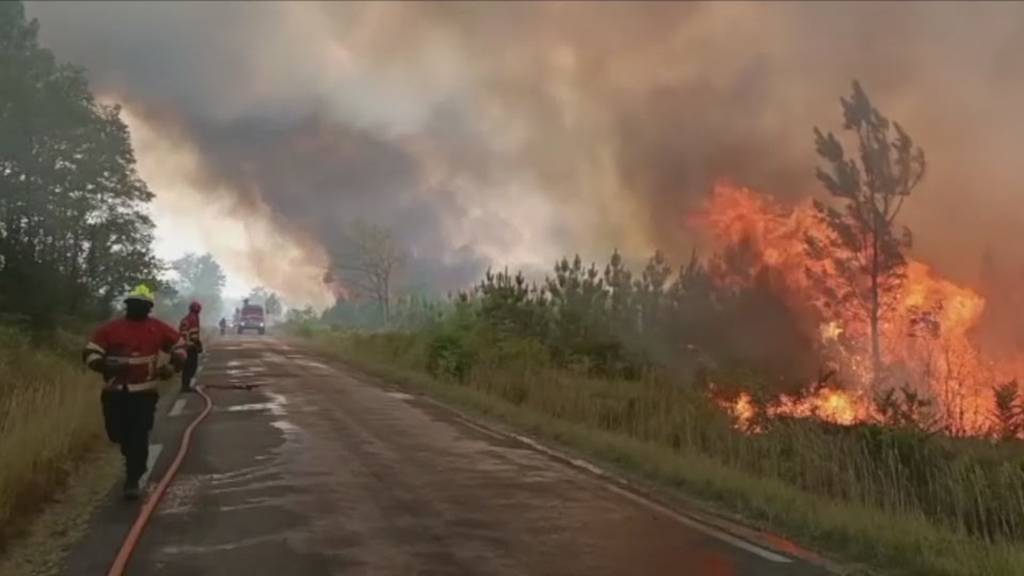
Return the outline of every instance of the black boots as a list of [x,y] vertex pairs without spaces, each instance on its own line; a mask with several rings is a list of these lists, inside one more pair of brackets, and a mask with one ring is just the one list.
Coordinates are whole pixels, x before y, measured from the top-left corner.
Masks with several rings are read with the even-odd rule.
[[136,478],[127,478],[123,488],[123,496],[126,501],[133,501],[138,499],[141,493],[139,485],[139,480]]

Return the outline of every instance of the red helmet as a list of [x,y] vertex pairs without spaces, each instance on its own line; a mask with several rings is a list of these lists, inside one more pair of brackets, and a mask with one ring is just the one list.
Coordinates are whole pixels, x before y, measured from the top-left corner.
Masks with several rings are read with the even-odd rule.
[[189,311],[193,313],[198,313],[200,312],[202,307],[200,303],[198,301],[194,301],[190,303],[189,307]]

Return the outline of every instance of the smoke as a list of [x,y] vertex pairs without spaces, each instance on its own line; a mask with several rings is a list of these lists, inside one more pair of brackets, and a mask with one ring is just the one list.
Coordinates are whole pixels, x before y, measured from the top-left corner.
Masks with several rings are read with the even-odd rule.
[[[811,126],[840,129],[839,100],[857,77],[881,110],[902,123],[928,154],[930,174],[904,210],[903,219],[917,234],[917,255],[962,278],[975,275],[983,247],[1013,245],[1024,220],[1020,197],[1024,177],[1015,168],[1016,138],[1024,129],[1024,63],[1024,6],[1015,4],[727,3],[568,3],[378,3],[30,4],[29,13],[41,20],[43,41],[61,58],[86,66],[96,90],[124,104],[136,123],[167,142],[136,146],[150,173],[161,173],[158,196],[199,196],[211,221],[229,217],[248,229],[252,240],[230,253],[229,265],[247,267],[272,287],[311,298],[306,287],[353,218],[391,228],[413,256],[406,282],[442,290],[463,287],[489,264],[543,268],[568,251],[599,259],[615,248],[638,258],[659,247],[678,259],[694,247],[684,218],[709,192],[713,180],[724,177],[789,200],[822,192],[815,180]],[[174,169],[173,156],[191,157],[189,169]]]

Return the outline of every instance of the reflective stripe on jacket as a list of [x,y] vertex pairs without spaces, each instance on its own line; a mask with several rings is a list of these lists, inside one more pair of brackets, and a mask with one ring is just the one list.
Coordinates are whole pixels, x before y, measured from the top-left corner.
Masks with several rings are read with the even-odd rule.
[[200,319],[198,314],[194,313],[190,313],[181,320],[179,327],[179,331],[184,342],[187,347],[196,347],[200,345]]
[[179,362],[184,362],[184,343],[176,330],[156,318],[147,318],[143,320],[131,320],[120,318],[104,324],[94,334],[83,350],[83,359],[87,365],[102,361],[107,370],[106,386],[111,389],[119,389],[135,392],[156,389],[160,352],[171,354]]

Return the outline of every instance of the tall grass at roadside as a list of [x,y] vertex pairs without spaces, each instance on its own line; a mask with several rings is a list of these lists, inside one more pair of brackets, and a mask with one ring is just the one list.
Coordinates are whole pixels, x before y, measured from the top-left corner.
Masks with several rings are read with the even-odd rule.
[[306,335],[348,360],[420,374],[419,381],[462,401],[482,405],[517,424],[534,421],[536,429],[592,454],[718,503],[776,530],[861,561],[880,564],[912,574],[963,574],[1008,575],[1024,573],[1024,453],[1018,445],[936,438],[908,430],[863,427],[848,429],[794,420],[774,422],[764,434],[746,435],[734,430],[728,418],[689,385],[654,376],[637,381],[597,378],[548,364],[541,349],[526,341],[487,341],[478,334],[466,338],[447,332],[340,334],[306,329]]
[[103,430],[98,394],[101,383],[78,364],[81,340],[64,333],[49,336],[45,343],[34,343],[26,336],[10,328],[0,327],[0,548],[23,525],[24,521],[61,487],[74,467],[102,438]]

